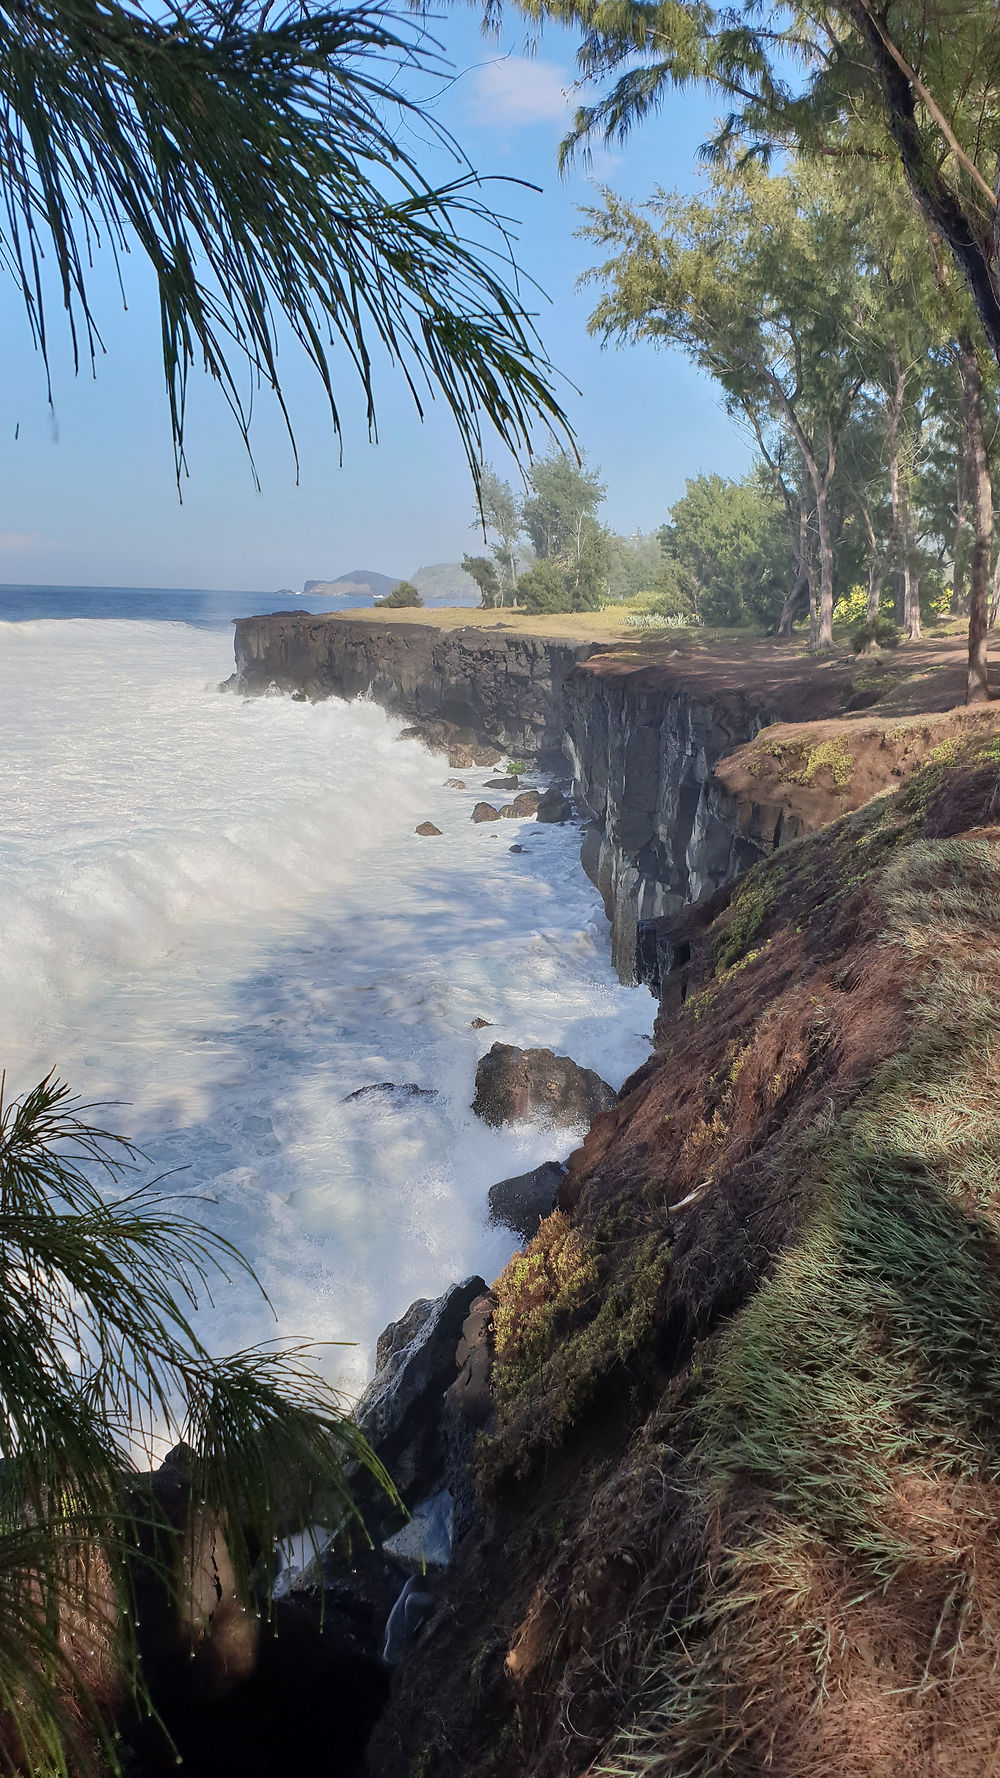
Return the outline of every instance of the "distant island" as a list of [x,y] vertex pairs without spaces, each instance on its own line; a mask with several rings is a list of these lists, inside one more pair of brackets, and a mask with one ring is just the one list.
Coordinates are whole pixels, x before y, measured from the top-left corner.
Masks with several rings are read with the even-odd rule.
[[386,596],[405,578],[418,588],[425,605],[429,607],[479,606],[481,595],[477,585],[458,563],[440,563],[424,566],[407,576],[389,576],[377,571],[358,568],[331,580],[306,580],[302,593],[309,596],[339,598],[353,596],[366,602],[370,599],[377,603]]

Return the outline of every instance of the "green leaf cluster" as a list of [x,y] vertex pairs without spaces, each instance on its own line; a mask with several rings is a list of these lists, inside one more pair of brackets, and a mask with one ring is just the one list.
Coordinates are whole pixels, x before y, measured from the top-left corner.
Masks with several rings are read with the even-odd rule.
[[153,1509],[140,1475],[170,1445],[183,1440],[191,1449],[191,1511],[211,1515],[226,1539],[239,1592],[249,1601],[256,1559],[291,1525],[307,1523],[321,1499],[324,1522],[347,1531],[355,1515],[348,1470],[361,1464],[390,1492],[390,1482],[304,1346],[275,1343],[216,1358],[196,1333],[195,1314],[217,1285],[257,1283],[240,1253],[151,1188],[127,1189],[126,1176],[141,1158],[51,1075],[17,1101],[0,1104],[0,1758],[3,1769],[62,1774],[89,1759],[95,1739],[115,1766],[112,1731],[79,1666],[80,1645],[98,1644],[127,1689],[142,1685],[136,1662],[132,1584]]

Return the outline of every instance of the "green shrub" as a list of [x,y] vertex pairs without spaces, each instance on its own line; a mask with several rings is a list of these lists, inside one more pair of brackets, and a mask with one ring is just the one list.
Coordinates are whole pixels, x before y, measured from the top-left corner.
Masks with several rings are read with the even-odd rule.
[[422,607],[423,601],[418,589],[412,583],[405,581],[400,581],[385,598],[379,601],[379,605],[384,608],[403,608]]
[[860,654],[871,648],[893,648],[898,646],[902,634],[894,620],[887,615],[880,612],[873,621],[866,617],[852,625],[850,634],[852,647],[855,654]]

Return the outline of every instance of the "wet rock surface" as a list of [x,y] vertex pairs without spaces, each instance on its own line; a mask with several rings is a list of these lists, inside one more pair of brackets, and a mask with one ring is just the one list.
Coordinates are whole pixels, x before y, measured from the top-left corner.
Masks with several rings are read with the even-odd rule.
[[477,824],[494,821],[500,818],[500,812],[492,805],[484,801],[476,802],[471,815],[471,820]]
[[374,1099],[411,1098],[429,1098],[437,1096],[437,1089],[424,1087],[412,1082],[399,1083],[389,1082],[380,1082],[368,1084],[354,1090],[343,1099],[344,1104]]
[[517,819],[528,818],[535,816],[545,798],[538,791],[529,790],[518,794],[512,803],[503,806],[500,811],[501,817]]
[[429,821],[426,821],[419,824],[415,830],[416,834],[423,837],[441,836],[442,832],[435,824]]
[[551,785],[538,800],[535,806],[536,819],[543,824],[563,824],[574,815],[574,805],[572,800],[559,785]]
[[542,1121],[569,1128],[589,1124],[597,1114],[612,1109],[617,1102],[617,1093],[593,1071],[579,1066],[574,1060],[543,1048],[525,1049],[497,1042],[478,1064],[473,1110],[486,1122],[497,1126],[507,1122]]
[[556,1207],[560,1184],[566,1175],[566,1169],[561,1162],[547,1162],[527,1173],[498,1182],[491,1187],[489,1193],[490,1220],[510,1229],[525,1241],[531,1240],[537,1232],[542,1219],[550,1214]]
[[443,1458],[440,1436],[440,1403],[455,1375],[457,1346],[472,1303],[486,1291],[483,1279],[471,1277],[452,1286],[424,1312],[413,1304],[402,1321],[413,1318],[417,1330],[405,1345],[398,1345],[398,1334],[391,1334],[384,1362],[353,1414],[361,1431],[390,1472],[408,1506],[435,1488],[441,1479]]

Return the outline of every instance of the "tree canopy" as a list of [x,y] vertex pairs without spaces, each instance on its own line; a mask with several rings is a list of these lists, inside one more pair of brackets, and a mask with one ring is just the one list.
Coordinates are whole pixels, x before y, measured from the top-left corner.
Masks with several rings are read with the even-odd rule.
[[404,580],[399,582],[385,597],[378,602],[381,607],[396,609],[421,607],[423,603],[422,597],[417,587],[410,582]]

